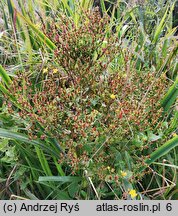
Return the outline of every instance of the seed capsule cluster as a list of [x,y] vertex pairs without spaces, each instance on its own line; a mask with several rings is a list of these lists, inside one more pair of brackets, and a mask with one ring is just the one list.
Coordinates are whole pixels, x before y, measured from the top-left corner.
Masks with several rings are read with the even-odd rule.
[[[74,174],[85,167],[95,178],[118,182],[125,178],[129,178],[132,180],[141,175],[135,171],[142,165],[143,158],[142,156],[143,152],[150,148],[154,151],[154,146],[147,140],[147,130],[157,132],[161,126],[161,121],[162,109],[160,105],[160,100],[165,93],[167,86],[166,76],[159,76],[155,73],[150,71],[138,72],[136,69],[123,66],[122,71],[119,69],[112,70],[114,60],[121,53],[121,49],[118,45],[117,37],[109,31],[109,25],[108,16],[101,18],[98,11],[87,11],[83,18],[83,22],[77,25],[65,17],[61,17],[63,25],[53,28],[50,36],[56,44],[55,59],[58,64],[58,68],[53,68],[50,62],[38,83],[33,82],[33,78],[24,74],[15,78],[11,86],[11,92],[15,97],[18,104],[20,104],[21,109],[16,109],[12,106],[9,106],[9,113],[17,112],[22,119],[29,123],[28,133],[31,139],[41,138],[44,142],[48,136],[55,137],[59,142],[65,153],[60,155],[59,163],[64,164],[70,167],[73,175]],[[129,176],[129,174],[122,168],[127,166],[123,155],[127,150],[133,162],[133,174]],[[141,147],[135,140],[135,136],[142,133],[142,143]],[[120,164],[116,166],[118,160],[120,160]],[[126,60],[129,57],[123,56]]]

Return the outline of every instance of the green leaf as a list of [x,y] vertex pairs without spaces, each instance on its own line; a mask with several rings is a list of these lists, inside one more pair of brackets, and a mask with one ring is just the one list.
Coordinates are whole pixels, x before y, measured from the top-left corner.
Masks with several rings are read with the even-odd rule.
[[1,139],[0,142],[0,151],[2,152],[6,152],[9,147],[8,144],[8,139]]
[[104,0],[100,0],[100,2],[101,8],[103,13],[106,13],[106,9],[105,5]]
[[12,103],[13,101],[14,105],[20,109],[22,108],[21,105],[18,104],[14,96],[12,95],[11,94],[7,88],[3,85],[0,83],[0,92],[1,92],[7,96],[8,96]]
[[170,107],[173,105],[176,100],[176,99],[178,96],[178,77],[175,82],[170,88],[167,93],[164,97],[162,101],[161,100],[161,105],[164,109],[165,112],[169,111]]
[[31,199],[29,200],[39,200],[36,196],[27,189],[25,189],[23,190],[26,195],[27,196],[29,196],[27,197]]
[[71,199],[68,194],[68,193],[64,191],[60,191],[57,195],[57,200],[70,200]]
[[168,130],[167,128],[166,133],[167,135],[173,132],[173,131],[177,129],[178,116],[178,112],[177,110],[174,116],[171,121],[171,125],[170,123]]
[[148,134],[148,141],[153,141],[151,142],[156,141],[160,139],[161,139],[162,136],[160,135],[156,135],[151,132]]
[[[174,57],[176,57],[178,50],[178,43],[177,46],[175,46],[167,57],[166,59],[165,57],[165,61],[162,63],[160,68],[158,74],[161,74],[165,69],[166,71],[166,69],[169,65],[171,61],[172,61]],[[167,56],[167,51],[166,54]]]
[[133,169],[132,168],[132,160],[128,152],[126,150],[125,153],[125,160],[127,164],[129,170]]
[[70,16],[74,17],[72,16],[74,16],[74,12],[69,5],[67,0],[61,0],[61,1],[63,4],[65,9],[69,12]]
[[69,195],[73,198],[75,197],[75,195],[79,188],[79,186],[78,182],[73,182],[68,188]]
[[5,83],[8,88],[9,84],[10,86],[11,80],[7,73],[2,66],[1,64],[0,66],[0,75],[2,78],[2,79]]
[[9,14],[13,20],[14,14],[14,12],[11,0],[7,0],[8,10],[9,10]]
[[[150,156],[150,158],[146,159],[145,162],[147,165],[153,164],[152,163],[161,157],[169,152],[169,151],[178,146],[178,136],[175,137],[168,141],[163,145],[153,152]],[[139,171],[140,172],[142,172],[146,167],[144,166],[140,168]]]
[[163,30],[166,23],[167,16],[169,7],[167,7],[167,9],[162,19],[156,29],[153,40],[153,43],[156,43],[158,40],[160,35]]
[[127,191],[133,189],[133,187],[131,183],[126,179],[123,179],[123,186],[125,191]]
[[173,168],[174,169],[178,169],[178,166],[171,164],[167,164],[163,163],[153,162],[153,164],[164,166]]
[[40,176],[39,178],[39,182],[48,181],[63,182],[78,182],[82,180],[82,179],[81,177],[69,176]]
[[13,139],[18,141],[27,143],[32,145],[37,146],[43,149],[47,152],[54,156],[59,157],[59,154],[58,153],[54,151],[43,143],[42,141],[34,140],[30,140],[26,135],[19,133],[4,129],[0,128],[0,137],[5,138]]
[[36,147],[35,147],[39,160],[44,172],[47,176],[52,176],[52,173],[50,167],[46,158],[43,152],[40,148]]
[[54,163],[55,164],[59,174],[61,175],[59,176],[65,176],[65,174],[61,166],[55,157],[53,157]]
[[36,27],[33,23],[30,23],[32,22],[23,16],[23,15],[18,12],[17,11],[17,16],[27,23],[37,35],[43,43],[47,45],[52,51],[56,49],[56,45],[41,31],[37,28]]

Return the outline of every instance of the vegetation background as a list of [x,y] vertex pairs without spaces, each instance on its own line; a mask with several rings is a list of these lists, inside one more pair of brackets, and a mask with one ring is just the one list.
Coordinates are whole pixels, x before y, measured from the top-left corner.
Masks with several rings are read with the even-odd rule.
[[178,84],[177,74],[178,68],[178,48],[176,28],[176,14],[178,1],[170,0],[165,1],[159,0],[112,1],[72,0],[1,0],[0,5],[0,199],[7,199],[153,199],[178,199],[178,135],[178,110],[177,106]]

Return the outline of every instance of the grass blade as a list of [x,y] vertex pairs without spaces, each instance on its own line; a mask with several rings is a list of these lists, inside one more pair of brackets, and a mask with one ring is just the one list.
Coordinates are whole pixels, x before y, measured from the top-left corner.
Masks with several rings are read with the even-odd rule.
[[81,177],[71,176],[44,176],[46,177],[40,176],[39,179],[40,182],[47,181],[62,182],[78,182],[82,180],[82,179]]
[[[158,73],[161,74],[166,68],[170,63],[175,56],[177,55],[178,49],[178,43],[177,45],[170,53],[165,60],[164,63],[162,63]],[[167,52],[166,53],[167,55]]]
[[8,96],[11,101],[11,103],[12,101],[14,105],[20,109],[22,108],[17,102],[14,96],[12,95],[11,94],[7,88],[5,88],[5,86],[0,83],[0,93],[1,91],[4,95]]
[[57,169],[59,174],[61,175],[59,176],[65,176],[65,175],[64,171],[63,171],[61,166],[55,157],[53,157],[53,160],[55,165]]
[[[169,151],[178,146],[178,136],[175,137],[168,141],[163,145],[160,147],[150,155],[150,158],[146,159],[145,162],[147,165],[150,165],[158,159],[169,152]],[[147,167],[145,166],[144,166],[140,168],[139,171],[140,172],[141,172]]]
[[153,39],[153,42],[154,44],[157,43],[158,40],[160,35],[163,30],[164,26],[165,26],[168,12],[169,7],[167,7],[166,11],[162,19],[156,29],[155,32]]
[[40,148],[37,147],[35,148],[38,156],[39,160],[44,172],[47,176],[52,176],[52,173],[47,160],[46,159],[46,158],[43,152]]
[[0,128],[0,137],[5,138],[13,139],[18,141],[27,143],[32,145],[37,146],[45,150],[53,156],[59,157],[59,153],[56,152],[52,150],[52,149],[45,145],[44,144],[43,142],[36,140],[30,140],[26,135],[19,133],[15,132],[5,129]]
[[165,112],[167,112],[175,101],[178,95],[178,77],[175,82],[170,88],[165,96],[162,101],[161,104],[164,109]]
[[0,66],[0,75],[8,88],[9,84],[10,86],[11,80],[7,73],[2,66],[1,64]]
[[74,12],[73,11],[70,7],[67,0],[61,0],[62,3],[64,7],[68,12],[70,15],[71,16],[73,17],[74,16]]
[[106,9],[104,1],[105,0],[101,0],[100,2],[102,11],[104,13],[106,13]]
[[23,16],[23,15],[18,12],[17,11],[17,16],[20,18],[30,26],[34,32],[35,32],[42,42],[48,46],[48,49],[49,47],[52,51],[56,49],[56,45],[47,37],[46,36],[46,35],[37,28],[36,27],[33,23],[30,23],[32,22]]

